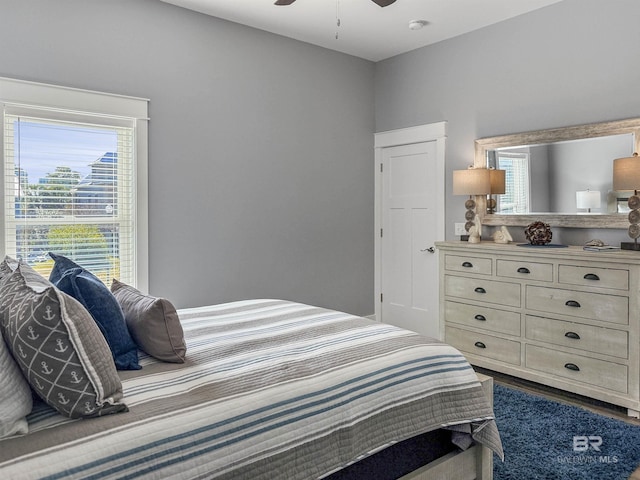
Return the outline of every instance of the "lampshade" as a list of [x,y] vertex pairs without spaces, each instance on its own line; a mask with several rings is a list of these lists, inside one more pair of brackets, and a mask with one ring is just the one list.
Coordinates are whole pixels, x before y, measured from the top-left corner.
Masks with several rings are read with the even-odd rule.
[[614,160],[613,167],[613,190],[620,191],[630,190],[634,191],[640,189],[640,159],[636,153],[631,157],[619,158]]
[[504,194],[506,190],[505,177],[505,170],[490,169],[490,175],[491,189],[490,194]]
[[485,195],[491,192],[490,170],[486,169],[468,169],[466,170],[457,170],[453,172],[453,195]]
[[601,204],[601,195],[600,191],[592,191],[589,190],[585,191],[576,191],[576,204],[578,209],[585,209],[600,208]]

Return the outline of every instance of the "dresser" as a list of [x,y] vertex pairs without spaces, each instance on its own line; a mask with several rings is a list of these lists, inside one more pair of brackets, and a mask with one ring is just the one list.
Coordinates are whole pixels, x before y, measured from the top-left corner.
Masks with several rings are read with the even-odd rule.
[[640,408],[640,252],[624,251],[588,252],[579,247],[551,248],[496,244],[492,242],[473,244],[465,242],[438,242],[440,278],[440,319],[446,342],[458,348],[472,364],[625,407],[630,416],[639,417]]

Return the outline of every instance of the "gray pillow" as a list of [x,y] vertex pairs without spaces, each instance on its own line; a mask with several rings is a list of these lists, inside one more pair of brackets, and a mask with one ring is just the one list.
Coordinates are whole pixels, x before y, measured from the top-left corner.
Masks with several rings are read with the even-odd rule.
[[111,352],[100,330],[87,310],[76,300],[60,291],[26,264],[20,263],[10,275],[4,277],[0,283],[0,321],[4,338],[13,356],[32,388],[41,399],[64,415],[72,418],[91,417],[126,411],[127,407],[122,401],[122,385],[116,371]]
[[28,433],[28,426],[25,416],[31,412],[32,406],[32,394],[28,383],[10,353],[0,334],[0,439],[17,434],[24,434]]
[[168,300],[143,294],[135,288],[113,279],[111,287],[112,292],[123,310],[128,329],[139,348],[155,358],[168,362],[183,363],[185,359],[186,346],[182,327],[175,308]]
[[0,264],[0,282],[6,277],[15,271],[19,263],[18,261],[6,255],[4,259]]

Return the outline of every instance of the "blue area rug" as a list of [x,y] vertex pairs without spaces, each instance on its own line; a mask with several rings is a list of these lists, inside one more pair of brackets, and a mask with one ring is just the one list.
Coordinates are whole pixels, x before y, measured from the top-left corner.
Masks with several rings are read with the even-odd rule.
[[640,464],[640,427],[618,420],[595,414],[581,408],[563,404],[500,385],[494,385],[494,410],[504,449],[505,461],[501,461],[494,455],[494,480],[527,480],[531,479],[568,480],[627,480],[630,475]]

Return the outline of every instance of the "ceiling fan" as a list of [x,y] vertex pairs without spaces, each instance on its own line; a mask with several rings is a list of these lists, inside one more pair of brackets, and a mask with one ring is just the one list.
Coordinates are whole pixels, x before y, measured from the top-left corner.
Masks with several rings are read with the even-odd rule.
[[[371,0],[375,3],[381,7],[385,7],[390,5],[392,4],[397,0]],[[283,6],[290,5],[296,0],[277,0],[274,5],[276,5]]]

